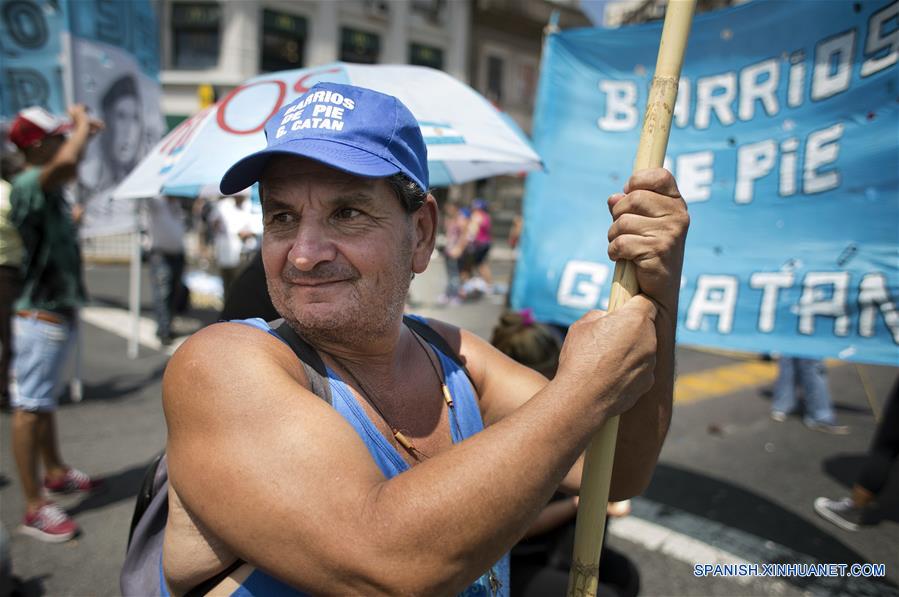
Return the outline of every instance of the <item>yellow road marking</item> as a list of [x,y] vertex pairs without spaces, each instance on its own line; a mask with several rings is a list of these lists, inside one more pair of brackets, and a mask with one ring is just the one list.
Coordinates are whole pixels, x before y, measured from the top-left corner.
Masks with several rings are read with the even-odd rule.
[[676,380],[674,398],[675,402],[681,404],[694,402],[732,393],[745,388],[773,382],[777,376],[777,362],[748,361],[682,375]]
[[[690,403],[725,395],[736,392],[743,389],[773,383],[776,379],[778,370],[777,361],[763,361],[751,360],[706,370],[680,375],[675,384],[674,401],[681,404]],[[842,361],[827,359],[826,364],[828,368],[844,365]]]

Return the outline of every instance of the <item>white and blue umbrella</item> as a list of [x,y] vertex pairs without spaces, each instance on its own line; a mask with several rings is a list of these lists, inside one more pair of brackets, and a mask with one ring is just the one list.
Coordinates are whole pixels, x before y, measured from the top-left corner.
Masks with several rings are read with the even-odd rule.
[[411,111],[419,122],[428,148],[430,184],[435,187],[465,182],[502,174],[514,174],[541,168],[541,160],[515,123],[473,89],[444,72],[429,68],[404,65],[366,65],[335,63],[327,66],[270,73],[250,79],[215,104],[182,123],[157,144],[150,153],[116,188],[112,197],[119,199],[151,197],[163,193],[184,196],[197,196],[202,188],[217,183],[229,166],[242,157],[265,147],[263,125],[280,108],[320,81],[354,84],[398,97]]

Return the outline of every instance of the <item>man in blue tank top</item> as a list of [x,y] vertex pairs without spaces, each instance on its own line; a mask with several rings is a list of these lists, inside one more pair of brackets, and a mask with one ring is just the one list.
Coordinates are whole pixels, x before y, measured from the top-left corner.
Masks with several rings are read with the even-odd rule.
[[611,498],[618,501],[640,493],[649,481],[668,427],[672,401],[675,316],[688,217],[674,180],[664,169],[636,173],[622,193],[611,197],[610,256],[635,261],[642,292],[613,314],[590,312],[570,328],[553,382],[509,359],[475,335],[437,321],[428,322],[463,360],[472,380],[444,352],[402,323],[404,302],[413,275],[425,271],[435,244],[438,208],[428,189],[427,151],[415,117],[398,99],[359,87],[322,82],[281,109],[265,126],[268,147],[235,163],[221,181],[221,191],[229,195],[259,181],[264,217],[262,255],[268,288],[276,310],[322,355],[332,393],[331,406],[315,396],[295,354],[260,320],[216,324],[194,335],[174,355],[163,378],[171,503],[160,575],[161,592],[181,595],[216,578],[218,594],[464,595],[508,594],[508,553],[556,490],[578,492],[584,448],[607,418],[621,414]]

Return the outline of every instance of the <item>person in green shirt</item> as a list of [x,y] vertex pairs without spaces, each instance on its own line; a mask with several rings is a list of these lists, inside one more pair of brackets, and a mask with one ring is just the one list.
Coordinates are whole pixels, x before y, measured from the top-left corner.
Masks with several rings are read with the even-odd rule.
[[92,491],[98,484],[84,473],[66,465],[59,452],[55,413],[58,397],[65,384],[61,373],[76,343],[76,311],[85,299],[76,226],[81,208],[70,208],[63,194],[63,185],[74,179],[88,141],[103,128],[103,123],[88,116],[85,106],[75,105],[69,111],[71,122],[58,119],[39,107],[27,108],[18,114],[10,127],[9,138],[23,153],[26,167],[11,182],[9,219],[16,228],[22,241],[21,293],[15,305],[13,371],[16,378],[10,395],[13,409],[12,446],[26,502],[26,511],[20,532],[48,542],[66,541],[77,533],[78,527],[63,510],[42,495],[38,474],[38,456],[43,460],[45,471],[43,487],[49,494]]

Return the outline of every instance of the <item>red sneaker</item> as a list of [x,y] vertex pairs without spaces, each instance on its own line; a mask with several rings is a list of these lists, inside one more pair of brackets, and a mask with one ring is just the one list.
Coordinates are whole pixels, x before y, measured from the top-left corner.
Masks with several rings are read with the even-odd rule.
[[34,513],[26,513],[23,524],[19,529],[19,532],[45,542],[57,543],[68,541],[79,531],[78,525],[56,504],[47,502]]
[[79,470],[72,468],[68,468],[64,477],[56,481],[52,481],[45,476],[44,483],[44,487],[50,495],[54,495],[67,494],[79,492],[84,493],[94,491],[102,485],[101,481],[92,479],[85,473]]

